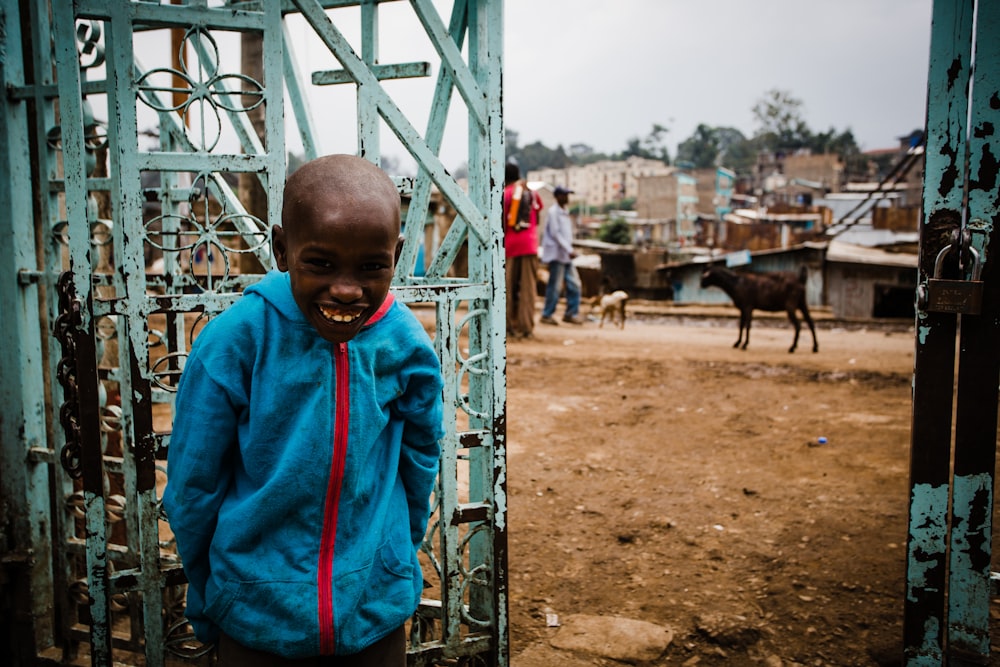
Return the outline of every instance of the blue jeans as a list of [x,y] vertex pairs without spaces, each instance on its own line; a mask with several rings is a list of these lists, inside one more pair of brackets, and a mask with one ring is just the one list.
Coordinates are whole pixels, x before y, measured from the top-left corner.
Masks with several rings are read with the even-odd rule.
[[552,317],[557,305],[564,282],[565,283],[566,293],[566,306],[565,317],[572,317],[578,315],[581,297],[581,284],[579,275],[571,263],[564,263],[553,261],[548,263],[549,278],[547,284],[544,304],[542,312],[542,317]]

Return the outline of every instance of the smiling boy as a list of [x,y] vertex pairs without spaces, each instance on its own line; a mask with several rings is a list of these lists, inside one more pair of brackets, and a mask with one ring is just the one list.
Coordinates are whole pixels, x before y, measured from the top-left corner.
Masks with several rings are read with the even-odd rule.
[[442,385],[440,365],[428,335],[412,313],[388,292],[399,252],[400,200],[394,185],[384,172],[362,158],[335,154],[309,162],[293,174],[286,183],[281,225],[271,231],[277,267],[205,327],[191,348],[178,389],[172,437],[168,451],[168,481],[163,500],[189,582],[186,614],[199,640],[218,643],[218,665],[405,665],[404,623],[416,609],[423,587],[417,551],[426,527],[442,437]]

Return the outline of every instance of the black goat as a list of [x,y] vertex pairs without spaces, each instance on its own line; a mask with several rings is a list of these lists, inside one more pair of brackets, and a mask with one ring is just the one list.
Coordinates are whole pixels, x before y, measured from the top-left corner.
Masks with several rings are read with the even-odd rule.
[[[754,309],[769,311],[785,310],[795,330],[793,342],[789,350],[790,354],[796,350],[801,328],[795,310],[800,310],[812,334],[813,342],[813,352],[818,352],[815,327],[807,306],[805,285],[807,276],[806,266],[802,266],[798,275],[785,272],[737,272],[721,266],[711,266],[702,273],[701,287],[717,286],[726,292],[740,312],[739,335],[734,347],[745,349],[749,342],[752,313]],[[747,334],[744,340],[744,328]]]

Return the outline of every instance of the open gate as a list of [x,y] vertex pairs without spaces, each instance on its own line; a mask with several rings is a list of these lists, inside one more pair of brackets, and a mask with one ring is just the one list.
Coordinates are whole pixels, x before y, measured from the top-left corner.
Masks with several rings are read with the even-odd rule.
[[[176,0],[162,3],[136,0],[23,0],[0,7],[0,65],[5,95],[0,124],[0,302],[7,334],[0,356],[3,569],[0,573],[1,652],[19,664],[210,664],[211,648],[194,641],[184,620],[184,578],[161,507],[174,392],[193,335],[272,265],[268,231],[279,216],[286,165],[285,107],[294,115],[305,159],[321,151],[307,102],[319,84],[353,83],[355,108],[344,115],[357,129],[357,154],[379,162],[381,128],[389,128],[417,164],[417,176],[395,179],[405,201],[405,238],[393,292],[434,321],[434,340],[445,374],[446,431],[441,472],[421,556],[428,588],[410,629],[410,664],[506,665],[508,661],[506,535],[504,287],[500,203],[504,154],[501,112],[502,0],[454,0],[447,24],[430,0],[407,3],[439,63],[423,134],[388,92],[390,79],[430,75],[430,62],[381,64],[378,49],[380,0]],[[467,122],[468,184],[463,188],[438,159],[450,114]],[[300,78],[295,51],[304,33],[324,48],[340,68]],[[344,35],[347,19],[360,26],[357,49]],[[234,45],[241,45],[243,64],[231,62]],[[324,109],[324,121],[337,122],[332,109]]]
[[[981,0],[934,0],[931,38],[923,209],[920,240],[914,373],[909,525],[904,623],[906,666],[990,665],[990,611],[998,388],[1000,380],[1000,270],[995,253],[1000,252],[1000,20],[1000,3]],[[959,349],[956,374],[956,342]]]

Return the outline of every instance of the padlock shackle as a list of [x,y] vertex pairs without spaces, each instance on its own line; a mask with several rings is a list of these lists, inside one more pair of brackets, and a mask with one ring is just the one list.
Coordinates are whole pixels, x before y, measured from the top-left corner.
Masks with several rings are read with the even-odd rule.
[[[975,248],[970,245],[966,249],[971,253],[972,259],[972,272],[971,281],[979,281],[981,276],[982,266],[979,253]],[[942,278],[941,274],[944,260],[952,249],[952,244],[946,244],[939,252],[935,259],[933,277],[936,278]]]
[[944,259],[950,252],[952,248],[952,244],[949,243],[942,248],[937,255],[934,264],[933,278],[941,278],[941,275]]

